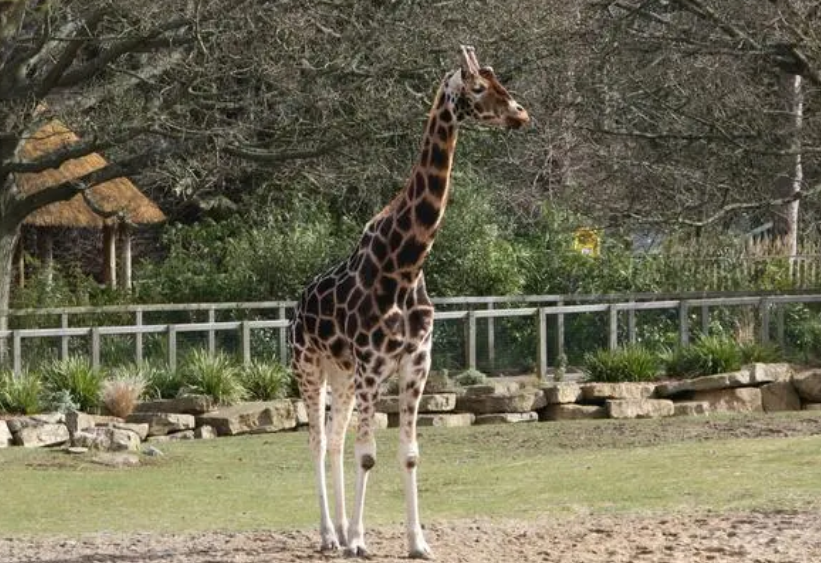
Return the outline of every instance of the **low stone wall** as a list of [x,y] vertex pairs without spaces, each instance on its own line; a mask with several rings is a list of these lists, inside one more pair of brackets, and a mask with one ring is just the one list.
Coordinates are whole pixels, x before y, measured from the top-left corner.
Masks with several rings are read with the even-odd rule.
[[[423,394],[417,425],[449,427],[471,425],[601,418],[627,419],[709,414],[713,412],[737,412],[801,410],[821,410],[821,369],[796,371],[788,364],[752,364],[737,372],[660,383],[557,383],[536,385],[532,379],[498,378],[487,383],[458,389],[436,386],[434,393]],[[138,452],[143,446],[171,440],[206,439],[221,436],[275,432],[306,428],[308,415],[301,400],[252,402],[229,406],[216,406],[205,396],[188,396],[179,398],[141,403],[132,415],[124,419],[78,412],[45,414],[0,420],[0,448],[12,445],[28,447],[63,446],[76,453],[90,450]],[[376,423],[378,428],[399,426],[401,408],[398,396],[383,396],[377,406]]]

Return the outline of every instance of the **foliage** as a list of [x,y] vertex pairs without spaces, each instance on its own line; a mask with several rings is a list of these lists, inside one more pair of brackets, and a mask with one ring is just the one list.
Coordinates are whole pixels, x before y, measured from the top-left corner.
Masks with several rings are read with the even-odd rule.
[[791,348],[789,351],[798,356],[799,361],[809,362],[818,360],[821,349],[821,316],[818,312],[805,305],[797,304],[786,306],[785,315],[785,339]]
[[247,398],[251,400],[258,400],[263,401],[283,398],[292,394],[293,384],[293,376],[287,368],[275,361],[269,362],[254,362],[239,369],[241,382],[247,393]]
[[233,404],[245,399],[247,392],[241,382],[241,370],[229,356],[222,352],[211,355],[206,349],[193,349],[183,361],[180,371],[185,390],[210,396],[219,404]]
[[146,388],[146,381],[140,369],[135,366],[121,366],[114,370],[111,376],[104,381],[102,387],[102,403],[112,415],[124,418],[131,414]]
[[657,355],[651,351],[639,345],[631,345],[614,350],[604,349],[586,354],[583,369],[589,381],[602,382],[627,382],[650,381],[655,380],[659,374],[660,363]]
[[458,385],[463,387],[473,385],[484,384],[487,378],[486,374],[474,369],[468,369],[461,372],[454,376],[453,381]]
[[785,355],[781,349],[775,344],[764,344],[753,342],[749,343],[744,343],[740,345],[741,363],[744,365],[752,363],[777,363],[785,361]]
[[680,347],[668,352],[664,359],[666,373],[673,377],[690,377],[715,374],[736,371],[740,369],[744,360],[740,346],[734,339],[724,336],[700,336],[696,342],[689,346]]
[[144,393],[149,397],[160,399],[163,398],[173,398],[177,396],[184,386],[183,376],[179,370],[174,370],[162,363],[149,362],[141,365],[140,372],[146,384]]
[[67,393],[80,410],[87,412],[95,412],[99,406],[103,375],[101,371],[92,367],[86,358],[74,355],[64,360],[56,360],[42,367],[42,377],[46,393],[52,396],[58,393]]
[[3,371],[0,375],[0,412],[20,414],[34,414],[40,412],[42,406],[42,394],[43,388],[41,379],[36,372],[23,372],[19,377],[15,377],[11,372]]

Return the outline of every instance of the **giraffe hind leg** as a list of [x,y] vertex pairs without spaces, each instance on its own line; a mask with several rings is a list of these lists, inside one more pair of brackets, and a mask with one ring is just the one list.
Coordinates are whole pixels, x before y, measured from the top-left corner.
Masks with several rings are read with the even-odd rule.
[[329,379],[332,395],[331,414],[328,435],[328,448],[334,493],[335,507],[334,517],[338,541],[342,547],[348,547],[348,531],[349,525],[346,510],[345,498],[344,459],[344,451],[346,432],[350,422],[354,404],[354,385],[353,374],[338,370],[330,370]]

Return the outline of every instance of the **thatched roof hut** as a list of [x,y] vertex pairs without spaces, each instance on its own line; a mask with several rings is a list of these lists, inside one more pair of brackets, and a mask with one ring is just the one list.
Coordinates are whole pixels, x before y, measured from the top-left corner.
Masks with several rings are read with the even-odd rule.
[[[127,178],[120,177],[95,186],[89,190],[88,197],[105,217],[95,212],[86,202],[82,194],[78,194],[69,200],[51,204],[37,210],[25,219],[24,224],[38,229],[38,242],[42,233],[43,244],[40,250],[42,259],[48,267],[52,260],[50,227],[90,228],[103,230],[105,251],[104,278],[109,285],[116,286],[116,235],[120,236],[122,249],[121,260],[122,269],[121,286],[128,288],[131,284],[131,241],[128,225],[158,223],[167,219],[159,207],[149,199]],[[16,179],[17,187],[25,194],[33,193],[85,175],[107,165],[106,161],[99,153],[91,153],[83,157],[66,161],[58,168],[36,173],[17,174]],[[55,118],[32,134],[19,151],[18,156],[24,160],[32,160],[70,145],[80,140],[68,127]]]
[[[139,191],[129,179],[120,177],[101,184],[90,189],[89,197],[106,213],[120,212],[127,222],[134,224],[147,224],[165,221],[165,217],[160,208]],[[38,210],[26,218],[25,223],[40,227],[69,227],[102,228],[106,222],[86,204],[80,193],[68,201],[51,204]],[[33,193],[85,175],[107,165],[106,160],[96,152],[83,157],[64,162],[59,168],[47,170],[39,173],[17,174],[16,181],[18,188],[24,193]],[[81,140],[61,122],[54,119],[35,132],[25,143],[18,156],[24,160],[33,160]]]

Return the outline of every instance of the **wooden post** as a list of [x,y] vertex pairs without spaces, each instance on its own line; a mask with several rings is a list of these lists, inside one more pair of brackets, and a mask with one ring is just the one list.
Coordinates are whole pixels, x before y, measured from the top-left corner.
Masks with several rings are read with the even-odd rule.
[[679,307],[679,342],[682,347],[685,347],[689,345],[689,302],[681,299]]
[[247,321],[242,321],[241,326],[241,336],[242,362],[245,367],[251,363],[251,336],[250,323]]
[[120,288],[126,291],[130,291],[132,287],[132,246],[131,227],[125,222],[121,222],[117,225],[120,247],[120,271],[119,275],[120,279]]
[[[488,365],[491,370],[495,368],[495,323],[493,317],[487,317],[487,338],[488,360]],[[494,309],[494,306],[492,302],[487,302],[487,308],[489,311]]]
[[537,334],[538,332],[537,370],[538,376],[541,381],[545,381],[547,377],[548,356],[547,351],[547,322],[544,308],[539,307],[537,311]]
[[117,280],[116,265],[116,244],[115,227],[110,224],[105,224],[103,228],[103,279],[107,287],[115,289]]
[[770,324],[770,304],[768,298],[761,298],[759,305],[760,327],[759,342],[765,345],[769,342]]
[[[564,356],[565,340],[565,315],[559,312],[556,316],[556,355],[557,361],[561,361],[560,359]],[[557,306],[563,306],[565,302],[561,301],[557,301]]]
[[[635,309],[631,307],[631,308],[627,310],[628,320],[628,340],[631,345],[635,344],[637,340],[636,321],[636,313]],[[635,303],[631,299],[630,304]]]
[[469,310],[465,325],[465,351],[466,355],[465,360],[467,369],[476,369],[476,319],[474,310]]
[[177,364],[177,325],[169,324],[167,328],[168,348],[168,366],[170,370],[176,370]]
[[[287,334],[288,328],[279,328],[279,348],[280,352],[279,357],[282,364],[287,366],[289,361],[287,342]],[[287,319],[287,312],[286,307],[278,307],[278,319],[283,320]]]
[[12,357],[13,373],[16,378],[19,378],[22,374],[22,346],[20,332],[15,330],[16,331],[12,331]]
[[618,311],[615,306],[615,304],[611,304],[608,309],[608,348],[615,351],[618,347]]
[[[60,336],[60,354],[59,356],[61,360],[66,360],[69,356],[69,336]],[[67,313],[63,313],[60,315],[61,323],[61,328],[65,329],[69,327],[69,316]]]
[[99,327],[92,327],[91,330],[90,346],[91,350],[91,367],[96,369],[100,367],[101,345]]
[[[143,361],[143,333],[138,331],[135,335],[135,363],[139,366],[141,366]],[[135,313],[135,326],[142,326],[143,322],[143,311],[138,309]]]
[[[207,333],[208,350],[209,356],[213,357],[216,353],[216,331],[210,328]],[[208,310],[208,322],[214,324],[216,321],[215,309],[212,306]]]

